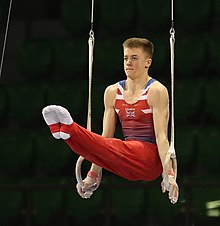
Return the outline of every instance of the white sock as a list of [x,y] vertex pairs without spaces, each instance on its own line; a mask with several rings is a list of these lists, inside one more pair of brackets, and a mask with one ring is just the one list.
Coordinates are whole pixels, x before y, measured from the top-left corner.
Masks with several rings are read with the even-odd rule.
[[59,119],[59,121],[63,124],[69,125],[73,123],[73,120],[70,114],[67,109],[64,108],[60,106],[56,106],[55,110]]
[[[58,123],[59,123],[59,119],[56,112],[54,110],[55,105],[51,105],[46,107],[42,110],[43,117],[44,119],[47,124],[48,125],[52,125]],[[60,133],[61,132],[56,132],[51,134],[55,137],[53,138],[59,139],[61,138]]]

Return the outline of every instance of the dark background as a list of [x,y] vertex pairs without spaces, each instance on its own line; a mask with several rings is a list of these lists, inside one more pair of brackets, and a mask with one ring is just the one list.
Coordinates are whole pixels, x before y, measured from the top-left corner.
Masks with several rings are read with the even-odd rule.
[[[102,185],[89,200],[81,200],[75,190],[76,182],[73,171],[78,156],[67,147],[64,142],[53,139],[41,115],[42,108],[49,104],[60,104],[68,109],[76,122],[85,127],[87,114],[88,82],[88,40],[90,28],[91,0],[21,0],[13,2],[2,75],[0,79],[0,190],[0,226],[14,225],[41,226],[73,225],[78,226],[89,224],[108,226],[112,225],[151,226],[177,225],[190,226],[216,226],[220,224],[220,185],[219,181],[220,137],[220,106],[219,102],[220,94],[220,44],[220,0],[175,1],[175,143],[178,160],[178,182],[180,186],[180,200],[174,207],[170,204],[166,195],[160,193],[160,178],[154,182],[128,182],[104,170]],[[155,44],[155,53],[150,75],[163,83],[170,91],[170,67],[169,32],[171,24],[170,11],[170,1],[158,0],[102,0],[95,1],[94,20],[95,43],[92,88],[92,131],[100,134],[102,129],[103,100],[103,92],[108,85],[124,79],[122,43],[127,37],[144,37],[149,39]],[[0,0],[0,42],[2,47],[5,31],[9,4],[9,0]],[[90,165],[86,160],[82,169],[84,175],[88,170]],[[122,137],[119,127],[115,137]]]

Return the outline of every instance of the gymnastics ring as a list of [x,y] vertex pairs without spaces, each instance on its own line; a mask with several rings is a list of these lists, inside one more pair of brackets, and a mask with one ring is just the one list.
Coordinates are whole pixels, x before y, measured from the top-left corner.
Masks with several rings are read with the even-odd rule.
[[[82,189],[83,186],[83,182],[81,172],[81,167],[84,160],[85,159],[81,156],[80,156],[77,161],[76,164],[75,169],[75,173],[77,182]],[[101,170],[99,175],[97,183],[95,183],[88,188],[88,190],[91,190],[93,192],[98,189],[98,188],[100,185],[102,177],[102,170]]]

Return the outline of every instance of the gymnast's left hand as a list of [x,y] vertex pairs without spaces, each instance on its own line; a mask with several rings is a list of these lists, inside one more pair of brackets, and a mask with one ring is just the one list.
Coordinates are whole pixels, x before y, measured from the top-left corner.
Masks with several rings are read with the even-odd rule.
[[178,185],[174,176],[170,175],[167,175],[163,177],[163,180],[161,184],[161,188],[163,193],[165,193],[167,189],[168,192],[168,195],[171,203],[173,204],[177,203],[179,196],[179,189]]

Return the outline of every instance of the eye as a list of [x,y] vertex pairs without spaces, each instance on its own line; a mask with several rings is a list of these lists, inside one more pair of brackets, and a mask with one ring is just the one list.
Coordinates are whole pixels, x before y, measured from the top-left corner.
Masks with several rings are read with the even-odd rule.
[[134,61],[138,59],[138,57],[136,56],[132,56],[131,60],[132,59]]

